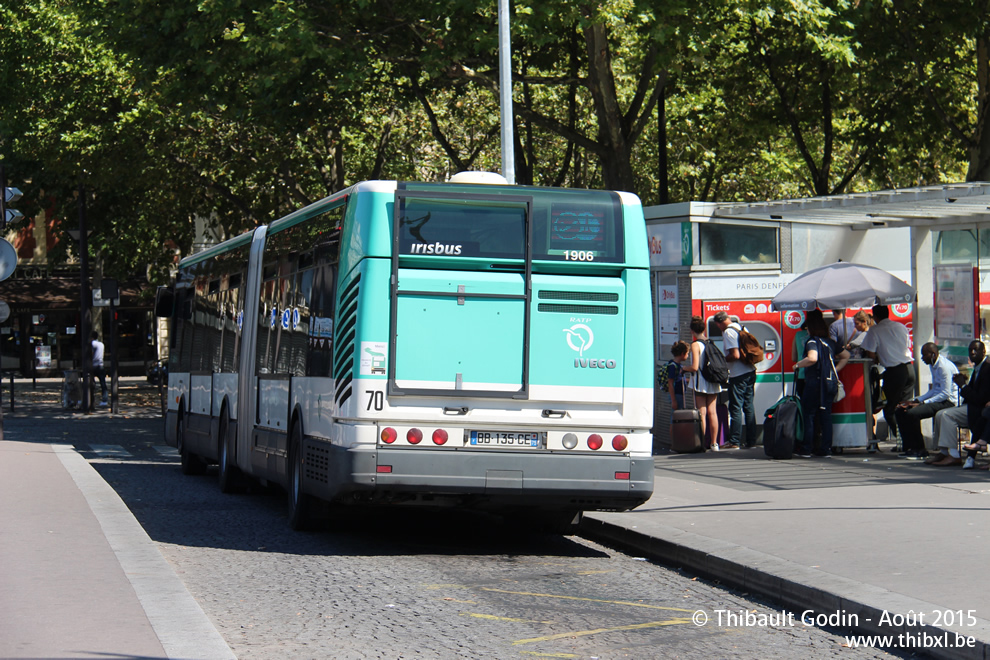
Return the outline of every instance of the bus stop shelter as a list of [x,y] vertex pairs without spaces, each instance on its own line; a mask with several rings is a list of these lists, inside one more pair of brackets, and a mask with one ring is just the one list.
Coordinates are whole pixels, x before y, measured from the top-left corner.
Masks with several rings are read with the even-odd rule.
[[[917,288],[918,297],[910,319],[917,367],[920,363],[920,347],[926,341],[938,341],[956,361],[966,362],[965,346],[974,338],[987,336],[986,327],[990,312],[990,279],[981,273],[981,260],[990,276],[990,182],[970,182],[808,198],[749,203],[684,203],[645,208],[657,307],[655,315],[658,360],[665,361],[675,339],[691,339],[687,324],[692,313],[712,311],[712,305],[699,306],[699,300],[756,301],[773,298],[773,293],[802,272],[839,260],[873,264],[895,273]],[[767,248],[753,248],[747,254],[732,254],[730,249],[765,234]],[[916,374],[923,392],[930,378],[927,368]],[[729,254],[720,254],[715,248],[721,233]],[[768,334],[770,345],[782,351],[781,337]],[[665,395],[658,392],[658,414],[665,407]],[[720,308],[753,311],[754,304]],[[783,382],[786,371],[778,365],[777,378]],[[665,421],[658,415],[659,429],[667,428]],[[763,415],[758,396],[757,417]],[[756,304],[757,312],[769,306]]]

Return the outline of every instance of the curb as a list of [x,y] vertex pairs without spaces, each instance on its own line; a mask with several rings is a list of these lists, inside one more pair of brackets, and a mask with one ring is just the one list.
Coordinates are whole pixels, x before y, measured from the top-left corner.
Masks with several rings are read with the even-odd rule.
[[[844,614],[843,624],[834,627],[852,630],[857,634],[891,636],[908,635],[917,641],[922,635],[947,641],[968,637],[975,638],[974,646],[952,647],[902,644],[890,647],[892,651],[916,653],[929,657],[948,660],[990,660],[990,621],[978,618],[974,626],[945,626],[897,624],[897,619],[925,612],[924,621],[934,621],[934,612],[945,612],[946,608],[885,589],[797,564],[793,562],[721,540],[709,538],[660,524],[647,523],[633,529],[605,519],[625,515],[589,512],[584,515],[578,533],[583,537],[636,553],[661,563],[688,569],[706,578],[768,598],[794,612],[795,621],[800,625],[800,614],[808,610],[825,615]],[[894,623],[880,625],[886,618],[895,618]]]
[[108,542],[133,588],[168,658],[181,658],[185,660],[235,660],[236,656],[145,531],[118,495],[85,459],[68,445],[52,444],[52,448],[84,497],[100,525]]

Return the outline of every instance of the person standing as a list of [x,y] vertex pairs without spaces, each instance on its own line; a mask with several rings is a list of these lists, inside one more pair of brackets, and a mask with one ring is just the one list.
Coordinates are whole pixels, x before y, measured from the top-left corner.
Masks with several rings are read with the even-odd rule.
[[[796,363],[802,359],[804,347],[807,341],[810,336],[806,328],[806,321],[800,327],[794,338],[792,345],[792,362]],[[795,374],[795,391],[798,398],[802,395],[804,387],[805,377],[804,369],[796,369]]]
[[[756,378],[756,367],[744,361],[744,355],[740,347],[739,333],[743,328],[737,323],[733,323],[725,311],[719,311],[714,315],[713,320],[723,333],[724,352],[729,371],[729,400],[728,409],[730,421],[729,447],[751,448],[755,446],[757,429],[754,405],[754,394]],[[742,435],[745,426],[745,439]]]
[[98,332],[93,331],[91,335],[93,376],[100,380],[102,394],[100,406],[108,406],[108,391],[106,383],[106,374],[104,366],[104,360],[105,348],[104,344],[100,341]]
[[658,370],[658,380],[660,387],[669,393],[672,411],[684,408],[684,386],[681,365],[685,360],[689,359],[690,347],[686,342],[679,340],[672,345],[671,350],[672,358]]
[[846,317],[846,309],[836,309],[831,311],[835,319],[829,327],[829,337],[836,346],[840,347],[844,347],[853,341],[858,333],[858,330],[853,317]]
[[888,307],[879,305],[872,308],[872,314],[876,324],[868,332],[861,345],[864,352],[883,367],[882,388],[886,401],[882,410],[891,435],[897,435],[896,407],[902,402],[910,400],[913,396],[915,381],[909,331],[904,325],[890,320]]
[[723,390],[719,383],[711,383],[701,374],[701,367],[704,362],[704,355],[708,338],[704,319],[699,316],[692,316],[690,326],[694,339],[690,348],[690,359],[681,364],[682,371],[692,375],[690,381],[694,394],[695,404],[700,413],[701,431],[702,438],[710,437],[708,449],[718,451],[719,425],[717,411],[717,404],[718,396]]
[[[913,461],[927,457],[928,452],[925,446],[920,424],[922,419],[933,418],[941,410],[959,405],[958,395],[953,379],[958,372],[954,364],[939,354],[938,346],[931,341],[922,346],[921,353],[922,359],[930,368],[933,386],[925,393],[909,401],[900,403],[895,412],[902,439],[904,452],[901,456]],[[938,438],[937,430],[934,435]]]
[[821,443],[816,456],[831,457],[833,431],[832,416],[832,407],[838,388],[838,372],[843,369],[849,358],[849,352],[832,343],[828,336],[828,328],[820,311],[814,310],[807,315],[806,327],[810,336],[805,346],[803,359],[795,364],[795,369],[804,368],[806,373],[804,391],[801,397],[801,404],[804,415],[804,437],[799,446],[795,448],[795,455],[806,458],[811,456],[815,433],[816,420],[821,431]]

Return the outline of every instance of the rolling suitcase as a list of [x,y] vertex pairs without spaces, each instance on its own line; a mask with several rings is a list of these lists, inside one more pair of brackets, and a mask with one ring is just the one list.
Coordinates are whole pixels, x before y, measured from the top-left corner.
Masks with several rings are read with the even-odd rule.
[[671,450],[680,453],[700,452],[704,450],[701,436],[700,413],[695,409],[681,409],[673,411],[671,425]]
[[800,399],[792,395],[786,395],[765,411],[765,416],[763,442],[765,454],[771,459],[792,459],[795,445],[803,435],[804,419]]

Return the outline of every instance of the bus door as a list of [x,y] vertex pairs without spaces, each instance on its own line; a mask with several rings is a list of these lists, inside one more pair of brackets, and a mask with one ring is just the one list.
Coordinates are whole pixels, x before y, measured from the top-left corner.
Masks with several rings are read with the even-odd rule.
[[392,263],[389,380],[389,395],[474,396],[524,399],[528,397],[528,357],[531,274],[529,242],[531,199],[523,196],[399,191],[397,197]]

